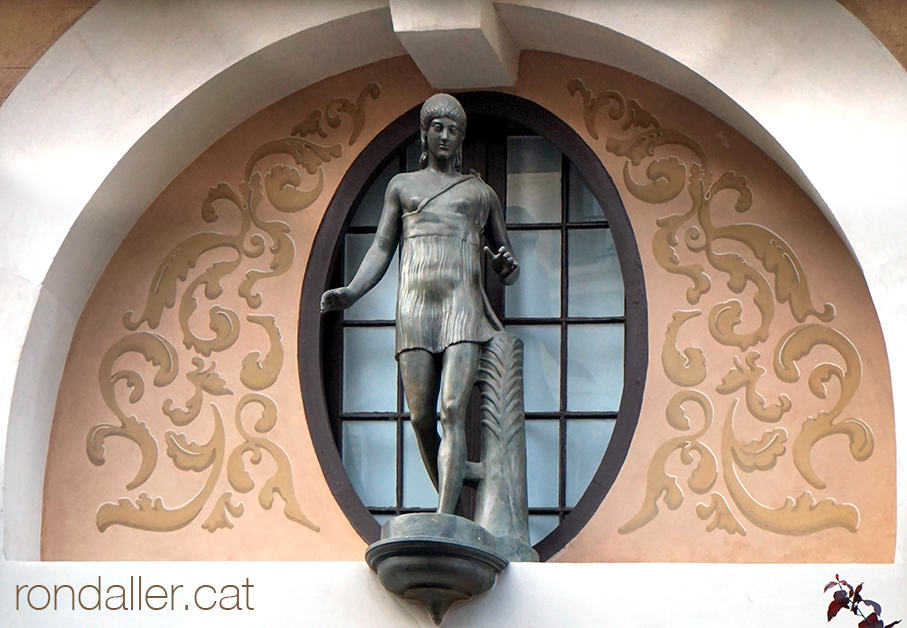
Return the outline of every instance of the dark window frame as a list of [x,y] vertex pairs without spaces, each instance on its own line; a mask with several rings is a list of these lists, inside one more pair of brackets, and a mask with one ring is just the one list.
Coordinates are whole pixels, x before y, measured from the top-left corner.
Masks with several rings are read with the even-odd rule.
[[[625,460],[641,408],[648,356],[647,306],[641,261],[628,217],[611,178],[596,155],[571,127],[541,106],[516,96],[493,92],[457,94],[468,114],[505,117],[550,141],[573,163],[602,207],[617,250],[625,290],[624,337],[624,386],[614,431],[600,465],[582,496],[568,514],[564,515],[556,529],[536,545],[541,561],[551,557],[579,532],[601,504]],[[307,420],[315,449],[331,491],[354,528],[366,542],[378,540],[381,528],[355,492],[341,462],[335,423],[330,419],[328,404],[325,391],[340,389],[334,381],[341,369],[322,369],[322,352],[342,358],[336,324],[322,320],[319,311],[320,294],[329,286],[339,284],[338,242],[347,231],[352,212],[367,187],[395,151],[413,137],[413,130],[418,128],[418,106],[391,123],[359,155],[344,176],[335,193],[313,243],[305,275],[301,298],[298,355],[300,381]],[[561,425],[560,465],[564,464],[565,431]],[[582,323],[584,319],[568,318],[569,322]],[[567,264],[565,246],[561,264]],[[563,239],[567,229],[559,224]],[[560,483],[566,481],[562,468]],[[586,416],[602,413],[580,413]]]

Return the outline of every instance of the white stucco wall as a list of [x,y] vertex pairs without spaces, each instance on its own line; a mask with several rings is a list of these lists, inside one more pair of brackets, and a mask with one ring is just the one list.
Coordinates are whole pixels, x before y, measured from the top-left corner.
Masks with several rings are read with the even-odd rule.
[[[4,626],[92,627],[212,625],[241,627],[265,623],[277,627],[291,626],[396,628],[409,627],[434,628],[433,622],[421,607],[386,593],[365,563],[137,563],[16,563],[14,570],[0,571],[0,619]],[[866,594],[881,602],[886,622],[906,616],[902,582],[898,587],[895,567],[808,565],[771,566],[680,564],[541,564],[517,563],[509,565],[491,590],[473,601],[453,605],[443,621],[442,628],[548,628],[552,627],[707,628],[788,628],[826,625],[824,614],[831,595],[822,595],[822,587],[840,568],[841,574],[858,582],[866,580]],[[151,584],[181,584],[174,611],[65,612],[15,611],[15,586],[40,584],[51,587],[62,582],[75,587],[92,584],[129,586],[130,575],[137,590],[137,576],[142,575],[144,590]],[[192,595],[199,586],[244,585],[247,577],[254,587],[248,591],[254,611],[197,610]],[[828,626],[853,628],[858,622],[843,614]],[[198,600],[207,607],[215,599],[210,589],[202,589]],[[44,602],[40,592],[32,597],[37,606]]]
[[[74,326],[94,282],[125,233],[162,188],[212,141],[260,108],[315,81],[356,66],[403,53],[383,0],[244,3],[240,0],[201,0],[168,5],[102,0],[49,49],[0,108],[0,280],[4,296],[0,309],[0,511],[3,559],[0,586],[0,619],[18,624],[26,616],[11,614],[11,583],[37,578],[90,580],[100,574],[173,574],[174,566],[40,565],[18,562],[38,559],[43,474],[56,392]],[[900,184],[907,167],[907,74],[865,28],[833,0],[690,2],[500,0],[494,5],[517,46],[578,56],[620,67],[676,90],[725,119],[776,159],[838,226],[863,269],[884,329],[894,382],[907,380],[907,262],[905,258],[907,190]],[[459,613],[465,625],[481,625],[490,618],[546,626],[566,614],[579,623],[597,613],[617,585],[630,597],[604,612],[615,624],[682,625],[680,607],[711,625],[766,626],[822,621],[821,586],[837,568],[853,579],[867,579],[874,595],[891,607],[887,617],[905,616],[907,499],[901,491],[895,566],[844,566],[522,565],[512,570],[487,597]],[[320,625],[350,625],[358,616],[380,625],[399,625],[396,602],[387,602],[362,565],[258,565],[247,566],[275,597],[289,597],[255,617],[282,617],[288,603]],[[900,487],[907,483],[907,390],[894,386]],[[350,621],[338,621],[335,609],[317,601],[338,596],[347,587],[369,603],[344,607]],[[205,575],[211,566],[179,566],[180,573]],[[742,611],[749,599],[771,617]],[[58,615],[32,617],[38,626],[54,619],[71,626]],[[778,588],[793,606],[781,611]],[[633,623],[635,605],[645,620]]]

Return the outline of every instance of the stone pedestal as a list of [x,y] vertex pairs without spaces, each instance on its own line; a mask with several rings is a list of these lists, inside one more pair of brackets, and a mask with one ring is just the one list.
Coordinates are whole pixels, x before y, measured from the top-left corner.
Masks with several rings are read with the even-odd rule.
[[522,342],[506,331],[498,331],[482,348],[477,381],[481,393],[482,429],[481,463],[467,463],[466,475],[477,482],[475,522],[453,514],[423,513],[400,515],[382,525],[381,540],[369,546],[365,558],[386,589],[403,597],[419,601],[427,607],[435,623],[439,625],[451,604],[481,594],[492,587],[498,574],[512,561],[534,561],[539,558],[529,543],[526,474],[526,452],[523,404]]
[[427,608],[436,624],[440,623],[451,604],[481,594],[492,587],[496,577],[508,564],[507,555],[513,552],[512,540],[498,538],[481,526],[459,516],[433,513],[399,515],[382,525],[381,539],[368,547],[366,554],[366,560],[386,589],[405,598],[419,601]]

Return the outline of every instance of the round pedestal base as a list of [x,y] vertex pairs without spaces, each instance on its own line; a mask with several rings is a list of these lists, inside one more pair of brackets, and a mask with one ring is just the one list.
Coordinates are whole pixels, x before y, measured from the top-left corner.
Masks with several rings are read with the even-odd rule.
[[429,611],[436,624],[440,623],[449,607],[455,602],[468,599],[489,590],[493,586],[497,574],[505,568],[508,561],[492,549],[493,537],[481,527],[468,520],[451,515],[425,514],[412,514],[398,517],[386,523],[382,531],[382,540],[370,545],[366,552],[366,560],[386,589],[405,598],[421,602]]

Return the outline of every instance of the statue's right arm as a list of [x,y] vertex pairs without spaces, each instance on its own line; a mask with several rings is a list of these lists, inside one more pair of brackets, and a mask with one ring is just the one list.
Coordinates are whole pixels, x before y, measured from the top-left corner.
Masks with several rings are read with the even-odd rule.
[[375,237],[354,277],[348,286],[326,291],[321,298],[321,312],[325,312],[348,308],[363,296],[381,280],[392,260],[399,240],[402,213],[399,190],[401,182],[400,175],[391,180],[385,192],[384,204]]

